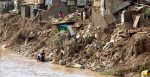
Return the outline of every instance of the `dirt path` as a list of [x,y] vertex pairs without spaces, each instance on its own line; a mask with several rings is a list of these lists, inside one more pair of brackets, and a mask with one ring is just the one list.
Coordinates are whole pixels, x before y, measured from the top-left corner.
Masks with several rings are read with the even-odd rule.
[[0,49],[0,77],[112,77],[110,76],[103,76],[96,73],[90,71],[77,69],[73,68],[67,68],[62,66],[56,65],[51,64],[47,62],[48,63],[35,62],[37,61],[33,60],[23,57],[19,55],[14,52],[8,50],[4,50]]

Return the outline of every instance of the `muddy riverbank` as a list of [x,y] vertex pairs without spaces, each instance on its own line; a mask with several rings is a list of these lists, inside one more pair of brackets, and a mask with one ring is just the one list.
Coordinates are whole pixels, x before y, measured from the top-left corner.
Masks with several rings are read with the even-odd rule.
[[24,57],[23,57],[20,55],[19,55],[15,52],[8,50],[0,49],[0,55],[1,53],[0,60],[0,76],[5,77],[113,77],[111,76],[107,76],[101,75],[97,73],[90,71],[86,70],[82,70],[73,68],[67,68],[63,66],[50,64],[49,62],[44,63],[38,62],[37,62],[34,60]]

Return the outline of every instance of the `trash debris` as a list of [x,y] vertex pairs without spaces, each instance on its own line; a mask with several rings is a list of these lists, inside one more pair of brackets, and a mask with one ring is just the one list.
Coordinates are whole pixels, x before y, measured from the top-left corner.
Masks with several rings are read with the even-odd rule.
[[84,68],[86,67],[84,65],[76,64],[72,67],[77,68],[85,69]]
[[[82,20],[81,15],[80,9],[76,10],[74,13],[70,13],[66,15],[62,18],[58,18],[50,14],[45,12],[45,14],[48,14],[47,17],[50,17],[48,22],[43,23],[39,22],[37,18],[32,17],[30,18],[26,18],[22,19],[20,15],[12,14],[6,14],[1,16],[0,22],[2,23],[0,26],[0,43],[2,44],[2,48],[6,48],[8,47],[13,49],[17,51],[22,55],[30,57],[34,57],[43,48],[45,52],[45,58],[54,63],[64,65],[70,67],[79,68],[83,69],[86,68],[91,69],[94,71],[101,72],[106,70],[110,70],[116,68],[125,68],[128,70],[122,71],[126,73],[120,73],[125,74],[127,73],[141,71],[134,68],[138,67],[130,67],[135,65],[140,66],[142,60],[145,63],[149,63],[150,45],[149,40],[150,42],[150,26],[149,13],[149,9],[148,5],[142,4],[144,5],[138,5],[133,0],[132,2],[126,1],[114,1],[113,0],[114,4],[108,0],[105,5],[101,4],[103,6],[100,11],[100,4],[95,3],[93,4],[97,7],[90,8],[92,9],[92,15],[87,20],[86,18]],[[130,72],[127,68],[132,69]],[[50,8],[54,9],[54,6],[50,7]],[[100,14],[102,13],[110,13],[108,14]],[[114,7],[118,5],[120,7]],[[112,3],[109,5],[107,4]]]

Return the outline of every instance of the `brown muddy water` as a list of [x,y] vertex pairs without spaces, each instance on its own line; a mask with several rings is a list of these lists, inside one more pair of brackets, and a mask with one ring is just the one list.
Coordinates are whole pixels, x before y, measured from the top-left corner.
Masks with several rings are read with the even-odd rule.
[[9,50],[4,49],[0,49],[0,77],[111,77],[113,76],[108,76],[100,75],[99,73],[91,72],[93,71],[84,70],[73,68],[69,68],[62,66],[52,64],[48,62],[42,63],[43,62],[38,62],[35,60],[30,59],[17,54],[17,53],[14,52]]

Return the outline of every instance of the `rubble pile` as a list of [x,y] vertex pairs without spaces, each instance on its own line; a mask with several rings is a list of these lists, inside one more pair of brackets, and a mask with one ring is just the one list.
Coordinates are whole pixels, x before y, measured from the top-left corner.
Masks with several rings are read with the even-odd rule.
[[6,41],[8,38],[9,40],[9,36],[10,38],[13,34],[14,33],[19,30],[20,26],[21,23],[18,22],[21,22],[20,16],[19,15],[15,16],[17,15],[14,15],[7,14],[0,17],[1,24],[0,27],[1,32],[0,30],[1,40],[1,42]]
[[[150,29],[149,25],[143,25],[141,21],[138,25],[137,23],[133,26],[133,22],[132,25],[128,22],[126,22],[119,24],[115,28],[110,28],[110,30],[104,30],[99,27],[100,28],[94,28],[96,27],[90,23],[93,23],[89,21],[83,23],[79,25],[80,22],[75,22],[74,28],[76,28],[76,31],[74,35],[70,36],[69,32],[64,30],[58,30],[58,26],[55,26],[49,23],[44,24],[37,21],[36,18],[30,19],[21,19],[20,16],[16,15],[4,16],[0,18],[3,20],[3,25],[0,26],[1,30],[2,30],[0,33],[1,37],[0,37],[2,42],[5,46],[3,47],[11,47],[21,54],[28,57],[36,58],[37,54],[42,50],[45,50],[46,56],[46,60],[55,63],[63,65],[70,67],[84,68],[91,69],[94,71],[101,72],[106,70],[113,69],[116,67],[124,69],[120,74],[120,69],[118,70],[116,74],[116,70],[114,75],[123,75],[121,74],[132,72],[139,72],[143,69],[141,67],[139,71],[138,70],[134,68],[138,68],[139,65],[147,68],[150,62],[149,60],[150,56]],[[82,26],[82,28],[77,28],[77,26]],[[127,67],[130,66],[132,67]]]
[[[94,39],[94,37],[93,35],[91,36],[92,35],[88,36],[84,36],[83,38],[83,35],[79,35],[75,36],[75,38],[68,39],[68,35],[66,35],[66,32],[62,31],[60,33],[56,34],[55,35],[52,39],[54,40],[52,42],[51,40],[50,49],[53,49],[54,57],[53,55],[54,62],[59,63],[64,65],[65,64],[67,66],[72,66],[74,64],[78,64],[78,56],[81,61],[83,56],[80,55],[85,55],[82,53],[84,53],[83,51],[88,44],[91,44]],[[84,32],[82,31],[81,31],[82,33]],[[90,32],[89,33],[90,35]]]
[[[149,46],[150,42],[149,44],[150,39],[149,34],[150,34],[149,31],[150,28],[148,27],[143,27],[145,28],[140,28],[136,30],[134,28],[135,32],[135,33],[131,35],[129,32],[126,36],[127,37],[122,37],[123,40],[121,41],[117,39],[120,39],[120,37],[118,37],[114,39],[115,41],[113,42],[113,46],[108,48],[106,49],[108,50],[103,50],[103,52],[99,54],[102,56],[100,56],[100,60],[99,61],[103,63],[106,68],[107,69],[112,68],[117,66],[119,68],[124,72],[120,75],[123,76],[122,75],[122,74],[132,72],[139,72],[146,68],[146,67],[148,68],[149,67],[149,60],[146,60],[150,57],[147,55],[150,55],[149,50],[150,44]],[[116,69],[114,74],[115,74],[119,75],[120,70],[119,69],[116,73]],[[146,65],[144,64],[148,64],[148,65]],[[126,39],[123,39],[124,38]]]

